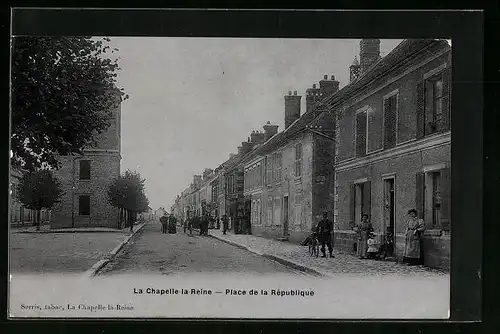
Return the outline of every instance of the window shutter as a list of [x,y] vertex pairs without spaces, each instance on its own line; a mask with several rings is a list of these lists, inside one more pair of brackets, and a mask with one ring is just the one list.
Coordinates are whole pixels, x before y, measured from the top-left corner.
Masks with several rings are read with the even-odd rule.
[[365,156],[366,154],[366,123],[367,121],[366,112],[361,112],[356,115],[356,155],[359,156]]
[[415,208],[418,212],[419,217],[424,218],[424,178],[425,174],[422,172],[420,172],[416,174],[416,206]]
[[442,106],[443,122],[442,127],[443,131],[448,131],[451,127],[451,110],[450,106],[451,96],[451,70],[452,69],[448,68],[443,71],[443,91]]
[[384,148],[391,148],[395,146],[396,142],[396,96],[393,96],[385,100],[384,109]]
[[446,231],[450,231],[451,219],[451,195],[450,168],[445,168],[441,170],[441,187],[440,191],[441,199],[441,228]]
[[436,128],[431,126],[434,119],[434,108],[433,104],[434,98],[434,84],[431,80],[426,80],[424,86],[425,84],[425,91],[424,96],[425,104],[424,102],[425,107],[424,118],[424,135],[430,134],[430,133],[434,132]]
[[349,209],[349,213],[350,221],[354,223],[356,222],[355,215],[355,184],[351,184],[350,187]]
[[425,119],[424,115],[425,111],[425,106],[424,85],[424,81],[421,81],[417,83],[417,106],[416,110],[417,132],[417,139],[421,139],[424,135]]
[[368,181],[364,183],[363,184],[363,206],[362,210],[363,210],[362,214],[368,214],[368,215],[371,221],[371,183],[372,182]]

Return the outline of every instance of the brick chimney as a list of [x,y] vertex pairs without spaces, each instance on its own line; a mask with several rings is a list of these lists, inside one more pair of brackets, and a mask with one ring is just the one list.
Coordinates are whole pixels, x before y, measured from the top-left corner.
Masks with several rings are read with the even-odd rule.
[[362,39],[360,42],[360,61],[361,73],[363,73],[373,64],[380,59],[380,39]]
[[308,112],[314,109],[315,104],[320,100],[320,89],[316,87],[316,84],[313,84],[312,88],[308,88],[306,91],[306,112]]
[[193,180],[193,184],[196,186],[201,184],[202,182],[202,175],[194,175]]
[[264,133],[257,131],[252,131],[251,135],[250,136],[250,142],[254,145],[260,144],[260,143],[264,142],[265,135],[264,134]]
[[274,135],[278,132],[278,125],[272,125],[270,121],[268,121],[266,125],[263,126],[264,132],[264,142],[268,140]]
[[213,170],[209,168],[206,168],[203,173],[203,180],[207,180],[207,179],[213,172]]
[[354,81],[359,77],[360,73],[360,65],[358,60],[357,57],[355,57],[351,66],[349,67],[350,71],[350,82],[352,82]]
[[324,79],[319,82],[320,86],[320,96],[323,97],[330,95],[333,93],[336,93],[339,89],[339,81],[336,81],[334,75],[331,76],[330,80],[329,80],[327,75],[324,75]]
[[245,154],[251,151],[253,147],[253,143],[252,143],[248,141],[244,142],[241,143],[242,150],[242,154]]
[[289,127],[293,122],[299,118],[300,118],[300,104],[301,96],[297,95],[297,91],[294,91],[293,96],[291,91],[289,91],[287,96],[286,94],[284,98],[285,100],[285,129]]

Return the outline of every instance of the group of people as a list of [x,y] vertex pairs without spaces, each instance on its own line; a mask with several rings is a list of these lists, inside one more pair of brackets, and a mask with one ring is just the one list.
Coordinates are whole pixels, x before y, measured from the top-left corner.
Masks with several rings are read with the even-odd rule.
[[215,228],[220,229],[221,223],[223,227],[223,234],[227,233],[229,222],[227,216],[223,215],[220,219],[216,217],[215,218],[209,215],[205,214],[201,217],[189,217],[185,219],[182,223],[184,233],[190,232],[188,233],[193,236],[193,228],[199,228],[199,235],[208,235],[209,228]]
[[[368,258],[371,259],[382,259],[394,253],[394,237],[393,233],[389,228],[385,235],[381,245],[377,242],[374,232],[373,226],[369,220],[369,216],[363,213],[361,223],[354,228],[358,235],[358,241],[357,254],[362,259]],[[412,208],[408,212],[408,220],[406,221],[405,236],[405,245],[403,257],[403,261],[409,265],[418,265],[423,264],[423,233],[425,229],[424,219],[418,218],[418,211]]]
[[[364,213],[361,218],[361,222],[354,227],[354,230],[357,234],[357,249],[356,247],[357,256],[361,259],[384,259],[394,254],[394,235],[389,227],[385,233],[383,242],[380,244],[376,239],[373,226],[369,219],[368,214]],[[423,219],[418,218],[418,212],[414,209],[408,210],[408,219],[406,223],[405,236],[405,246],[404,250],[403,261],[409,265],[416,265],[423,264],[423,241],[422,237],[425,229],[425,225]],[[325,210],[323,217],[313,229],[313,233],[310,237],[315,237],[321,244],[322,257],[326,257],[326,247],[327,247],[331,258],[334,258],[333,251],[333,224],[328,218],[328,214]]]
[[171,234],[175,234],[176,232],[177,219],[176,218],[173,214],[165,214],[160,218],[161,228],[162,234],[167,234],[167,233]]

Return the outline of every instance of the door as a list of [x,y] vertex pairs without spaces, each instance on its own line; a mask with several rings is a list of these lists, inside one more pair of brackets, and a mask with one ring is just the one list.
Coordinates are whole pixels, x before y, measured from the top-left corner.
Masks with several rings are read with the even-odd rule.
[[289,219],[288,200],[288,196],[284,196],[283,201],[283,211],[284,213],[283,218],[284,236],[288,236],[289,234]]
[[[388,178],[384,180],[384,225],[385,229],[384,233],[387,237],[387,234],[392,234],[392,238],[396,233],[395,228],[395,178]],[[393,256],[390,253],[389,256]]]

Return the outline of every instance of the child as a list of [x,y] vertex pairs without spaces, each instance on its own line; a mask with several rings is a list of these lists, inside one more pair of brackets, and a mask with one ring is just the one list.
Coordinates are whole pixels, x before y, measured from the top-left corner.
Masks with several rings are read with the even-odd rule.
[[376,259],[378,254],[378,244],[373,233],[370,233],[367,241],[368,247],[367,254],[367,258],[372,259]]

